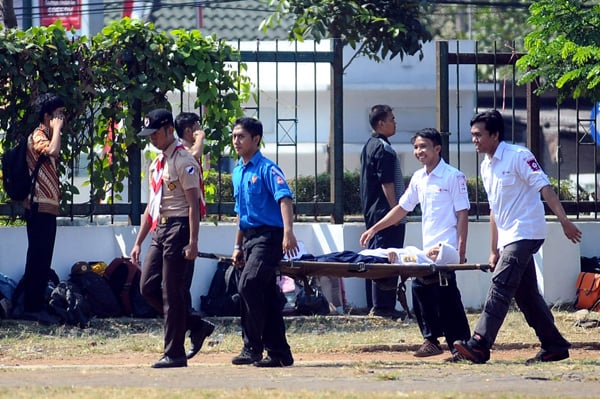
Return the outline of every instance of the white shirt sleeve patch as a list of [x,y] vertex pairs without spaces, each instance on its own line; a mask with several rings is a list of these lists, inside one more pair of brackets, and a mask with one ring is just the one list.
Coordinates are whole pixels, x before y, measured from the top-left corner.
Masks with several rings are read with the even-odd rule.
[[458,181],[459,189],[460,193],[468,193],[467,182],[465,175],[462,175],[462,174],[458,176]]

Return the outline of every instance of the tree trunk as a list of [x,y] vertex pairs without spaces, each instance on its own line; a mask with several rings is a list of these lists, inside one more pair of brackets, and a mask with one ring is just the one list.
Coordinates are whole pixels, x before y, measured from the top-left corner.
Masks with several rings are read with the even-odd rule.
[[13,0],[0,0],[0,12],[2,15],[3,21],[3,25],[7,28],[17,28],[18,26],[17,19],[15,14]]

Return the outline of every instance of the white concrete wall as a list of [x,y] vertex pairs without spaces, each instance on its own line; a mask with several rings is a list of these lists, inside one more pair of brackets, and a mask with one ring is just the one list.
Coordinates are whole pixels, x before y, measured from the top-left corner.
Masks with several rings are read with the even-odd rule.
[[[571,303],[575,296],[575,281],[580,269],[580,256],[598,256],[596,238],[600,232],[600,224],[596,222],[577,222],[584,233],[583,242],[579,245],[572,244],[563,236],[561,226],[554,222],[548,222],[549,234],[545,244],[535,259],[540,273],[540,286],[549,304]],[[62,279],[67,279],[72,265],[79,260],[109,262],[117,256],[128,255],[137,232],[137,227],[127,226],[104,226],[70,227],[60,226],[58,232],[52,266]],[[295,230],[297,238],[303,241],[308,252],[316,255],[345,250],[360,251],[358,240],[364,228],[362,223],[348,223],[341,226],[323,223],[296,223]],[[17,281],[21,278],[24,268],[27,241],[25,227],[0,227],[0,271]],[[199,251],[230,255],[236,228],[231,224],[203,224],[200,229]],[[465,307],[479,309],[483,303],[489,286],[490,274],[479,271],[460,271],[457,276]],[[467,256],[469,263],[487,263],[489,252],[489,224],[485,222],[470,222]],[[200,258],[196,262],[196,268],[192,289],[193,306],[198,309],[200,295],[206,293],[217,261]],[[366,308],[364,280],[360,278],[344,278],[344,284],[347,302],[355,308]],[[405,245],[421,246],[421,224],[416,222],[408,224]],[[149,237],[144,244],[148,245]]]

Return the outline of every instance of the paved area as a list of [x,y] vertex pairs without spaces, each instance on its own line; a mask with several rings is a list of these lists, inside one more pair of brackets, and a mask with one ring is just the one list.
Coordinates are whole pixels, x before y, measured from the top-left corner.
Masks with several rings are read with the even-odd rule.
[[338,354],[297,354],[295,365],[287,368],[261,369],[250,366],[231,366],[230,361],[233,354],[200,354],[192,360],[187,368],[156,370],[148,367],[155,359],[145,354],[126,354],[82,359],[52,360],[3,365],[0,374],[0,387],[23,386],[152,387],[186,389],[252,389],[298,391],[308,390],[315,391],[331,390],[345,392],[426,392],[447,394],[453,392],[476,393],[496,392],[535,395],[543,394],[552,397],[600,397],[600,367],[593,368],[594,372],[579,369],[579,360],[586,359],[600,366],[599,353],[596,349],[576,349],[572,351],[572,360],[537,366],[524,366],[521,361],[534,354],[535,349],[518,349],[514,350],[496,351],[491,362],[484,365],[473,365],[468,363],[450,364],[443,361],[443,356],[425,359],[417,359],[407,352],[381,352]]

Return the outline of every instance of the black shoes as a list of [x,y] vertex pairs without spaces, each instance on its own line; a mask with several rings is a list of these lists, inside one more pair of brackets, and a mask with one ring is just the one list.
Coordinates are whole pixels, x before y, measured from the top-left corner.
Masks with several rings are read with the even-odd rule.
[[369,313],[369,316],[374,317],[372,316],[387,318],[393,320],[399,321],[403,321],[407,317],[407,313],[393,309],[389,310],[385,309],[372,308]]
[[467,341],[460,340],[453,343],[455,349],[465,358],[470,361],[474,363],[481,364],[486,363],[490,358],[490,351],[477,342],[478,341],[472,338]]
[[254,362],[253,365],[257,367],[266,368],[281,367],[285,367],[292,366],[294,362],[293,358],[290,353],[289,355],[280,357],[278,356],[269,356],[269,355],[265,358],[261,360]]
[[183,367],[187,367],[187,360],[185,357],[177,358],[170,358],[170,357],[166,355],[157,362],[152,365],[152,368],[170,368]]
[[239,355],[235,356],[232,360],[232,364],[237,365],[246,365],[253,364],[262,360],[262,353],[255,353],[248,349],[244,348]]
[[200,328],[190,331],[190,335],[191,345],[190,349],[186,353],[186,358],[189,359],[193,358],[200,350],[206,338],[212,334],[215,328],[215,325],[205,320],[202,320],[202,324]]
[[569,351],[567,350],[554,352],[541,349],[536,355],[536,356],[527,360],[524,364],[529,365],[541,362],[551,362],[563,360],[569,358]]

